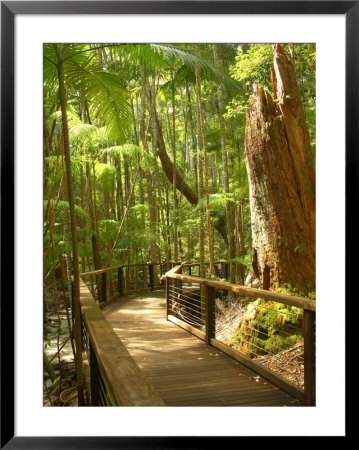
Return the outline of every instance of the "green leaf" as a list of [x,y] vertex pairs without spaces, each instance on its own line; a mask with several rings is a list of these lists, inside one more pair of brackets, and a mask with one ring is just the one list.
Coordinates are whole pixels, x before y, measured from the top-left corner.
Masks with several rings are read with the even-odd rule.
[[[65,210],[69,211],[69,202],[62,200],[58,200],[58,204],[56,199],[50,199],[50,206],[53,210],[55,208],[57,202],[57,209],[61,211]],[[79,206],[75,204],[75,211],[77,216],[85,220],[85,221],[89,221],[90,220],[89,216],[85,210]],[[48,201],[44,199],[44,210],[46,211]]]

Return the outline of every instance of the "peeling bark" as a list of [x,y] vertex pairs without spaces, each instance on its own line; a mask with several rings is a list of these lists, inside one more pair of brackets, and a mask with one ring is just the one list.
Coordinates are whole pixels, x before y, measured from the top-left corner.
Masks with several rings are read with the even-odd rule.
[[253,269],[261,281],[263,289],[274,288],[285,285],[301,290],[304,294],[315,289],[315,179],[314,158],[310,146],[309,133],[306,125],[304,110],[295,78],[293,65],[288,59],[281,45],[274,45],[274,66],[272,70],[272,83],[274,94],[274,99],[267,91],[255,84],[254,91],[247,113],[247,119],[245,141],[245,156],[250,185],[250,201],[252,221],[253,261]]

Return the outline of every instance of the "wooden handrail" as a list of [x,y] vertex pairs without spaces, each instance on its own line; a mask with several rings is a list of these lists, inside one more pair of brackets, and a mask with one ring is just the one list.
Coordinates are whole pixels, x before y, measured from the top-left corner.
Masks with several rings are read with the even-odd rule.
[[[200,263],[181,263],[182,267],[199,266],[200,266]],[[225,260],[217,260],[213,262],[215,263],[213,264],[220,264],[227,263],[227,261]],[[205,262],[205,265],[210,265],[210,262]]]
[[95,275],[97,275],[115,270],[117,270],[121,267],[124,267],[120,265],[121,266],[115,266],[107,268],[96,270],[80,273],[80,277]]
[[149,266],[153,264],[155,265],[161,263],[151,263],[150,262],[146,263],[130,264],[115,266],[111,267],[102,269],[96,270],[80,273],[80,277],[95,275],[97,275],[115,270],[117,270],[120,268],[130,267],[134,267]]
[[203,278],[184,275],[170,271],[165,274],[172,278],[188,282],[207,285],[219,289],[237,293],[251,297],[254,297],[282,303],[290,306],[294,306],[311,311],[316,311],[316,301],[301,297],[293,296],[276,292],[252,288],[240,285]]
[[174,267],[165,273],[165,276],[171,276],[171,277],[176,274],[179,274],[180,270],[181,272],[182,266],[183,265],[178,265]]
[[104,317],[101,310],[95,301],[83,280],[80,277],[80,299],[81,311],[91,344],[97,360],[111,403],[115,406],[165,406],[163,401],[132,358],[128,351],[111,326]]

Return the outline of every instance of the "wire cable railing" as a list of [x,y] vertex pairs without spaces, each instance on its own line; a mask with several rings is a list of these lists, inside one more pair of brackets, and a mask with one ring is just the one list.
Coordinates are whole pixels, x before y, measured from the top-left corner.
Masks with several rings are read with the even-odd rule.
[[109,302],[115,298],[144,290],[153,290],[164,285],[161,281],[161,275],[169,263],[142,263],[140,264],[133,264],[121,265],[103,269],[86,272],[79,274],[86,284],[97,303],[102,304]]
[[[231,356],[299,399],[306,405],[315,405],[315,301],[305,298],[252,288],[196,276],[199,272],[199,264],[185,263],[174,267],[166,274],[167,319],[191,332],[206,342]],[[221,262],[216,271],[222,276],[226,266]]]
[[[165,279],[166,289],[167,319],[235,359],[297,398],[306,405],[315,405],[315,301],[304,298],[251,288],[222,281],[229,278],[228,264],[224,261],[215,262],[215,274],[220,280],[200,277],[200,265],[196,263],[187,263],[180,264],[172,261],[150,264],[123,265],[80,274],[81,290],[87,294],[82,299],[82,352],[89,382],[89,403],[106,406],[119,404],[120,400],[114,394],[114,385],[115,381],[109,369],[112,363],[107,359],[112,357],[105,351],[107,366],[101,359],[101,353],[98,348],[98,330],[94,325],[94,317],[96,325],[102,322],[97,313],[89,313],[114,298],[143,290],[152,290],[162,286]],[[110,340],[115,338],[106,328]]]

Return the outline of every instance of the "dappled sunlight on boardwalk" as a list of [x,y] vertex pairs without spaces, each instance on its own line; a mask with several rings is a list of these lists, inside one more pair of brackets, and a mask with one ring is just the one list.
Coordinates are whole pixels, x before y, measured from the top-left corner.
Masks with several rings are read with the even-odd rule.
[[207,346],[204,342],[166,320],[166,307],[164,291],[159,290],[154,292],[130,296],[119,299],[103,309],[106,318],[158,393],[168,406],[291,406],[299,404],[289,396],[239,363],[213,347]]

